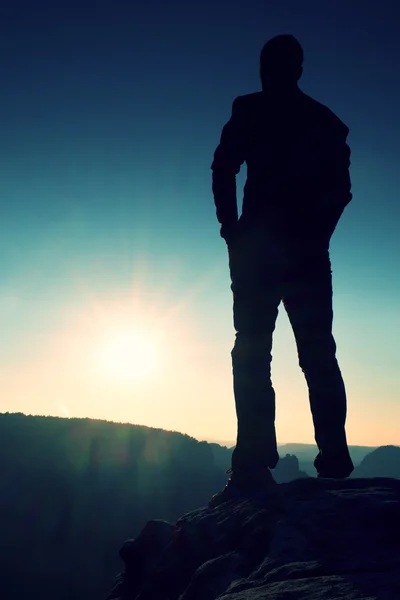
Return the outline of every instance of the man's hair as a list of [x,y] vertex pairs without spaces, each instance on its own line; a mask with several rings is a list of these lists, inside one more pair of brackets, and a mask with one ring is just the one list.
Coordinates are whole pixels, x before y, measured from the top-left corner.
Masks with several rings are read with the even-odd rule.
[[283,34],[272,38],[266,43],[262,49],[260,57],[260,70],[263,81],[274,80],[297,81],[301,76],[304,56],[302,47],[297,39],[293,35],[287,34]]

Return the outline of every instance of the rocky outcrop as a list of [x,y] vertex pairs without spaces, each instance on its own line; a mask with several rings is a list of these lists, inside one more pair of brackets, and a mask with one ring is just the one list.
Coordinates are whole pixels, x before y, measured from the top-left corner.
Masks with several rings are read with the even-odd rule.
[[297,479],[302,478],[308,477],[308,474],[300,470],[298,458],[295,455],[287,454],[283,457],[281,457],[273,471],[273,477],[277,483],[286,483]]
[[185,515],[174,524],[161,521],[149,522],[138,537],[125,543],[120,552],[126,568],[108,600],[353,600],[400,600],[400,481],[393,479],[350,479],[342,481],[307,478],[279,485],[265,503],[230,502],[214,509],[202,508]]

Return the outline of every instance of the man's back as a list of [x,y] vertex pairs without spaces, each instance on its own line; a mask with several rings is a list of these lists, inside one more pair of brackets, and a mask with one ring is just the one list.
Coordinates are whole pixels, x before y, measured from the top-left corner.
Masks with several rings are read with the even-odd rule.
[[[341,211],[351,199],[349,172],[348,174],[350,152],[346,139],[349,131],[346,125],[328,108],[296,88],[285,94],[264,91],[237,97],[233,103],[232,116],[222,131],[221,142],[216,150],[212,167],[217,189],[219,176],[224,179],[229,171],[234,175],[243,163],[247,163],[247,179],[244,192],[242,214],[245,221],[265,220],[275,233],[280,231],[291,236],[309,236],[328,212],[340,206]],[[217,210],[221,209],[220,222],[230,219],[228,206],[224,214],[225,198],[221,196],[220,206],[216,195]]]

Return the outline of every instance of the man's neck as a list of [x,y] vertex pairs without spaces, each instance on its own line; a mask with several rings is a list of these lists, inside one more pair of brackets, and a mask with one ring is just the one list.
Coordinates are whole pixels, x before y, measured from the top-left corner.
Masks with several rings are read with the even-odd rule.
[[270,96],[279,97],[289,97],[297,94],[301,91],[297,83],[283,84],[278,84],[270,83],[272,84],[264,83],[262,87],[262,91]]

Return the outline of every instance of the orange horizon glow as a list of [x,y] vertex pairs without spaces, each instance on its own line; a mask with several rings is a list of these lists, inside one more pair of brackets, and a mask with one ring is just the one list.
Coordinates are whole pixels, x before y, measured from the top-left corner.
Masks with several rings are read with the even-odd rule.
[[[8,401],[0,407],[4,411],[67,417],[84,417],[149,426],[184,433],[199,439],[233,440],[236,436],[236,421],[232,389],[230,358],[232,338],[229,321],[213,331],[213,340],[207,339],[210,333],[192,318],[190,303],[180,302],[179,310],[160,296],[154,306],[144,301],[137,288],[129,297],[88,301],[62,321],[59,328],[50,332],[27,361],[8,365],[1,373],[1,396]],[[285,315],[279,315],[274,341],[273,378],[277,399],[277,431],[279,443],[314,443],[311,417],[304,378],[298,366],[294,342]],[[347,430],[349,445],[376,446],[399,443],[398,422],[391,414],[380,411],[381,426],[377,427],[377,412],[372,391],[362,390],[364,400],[360,401],[359,384],[348,375],[346,383],[349,405]]]

